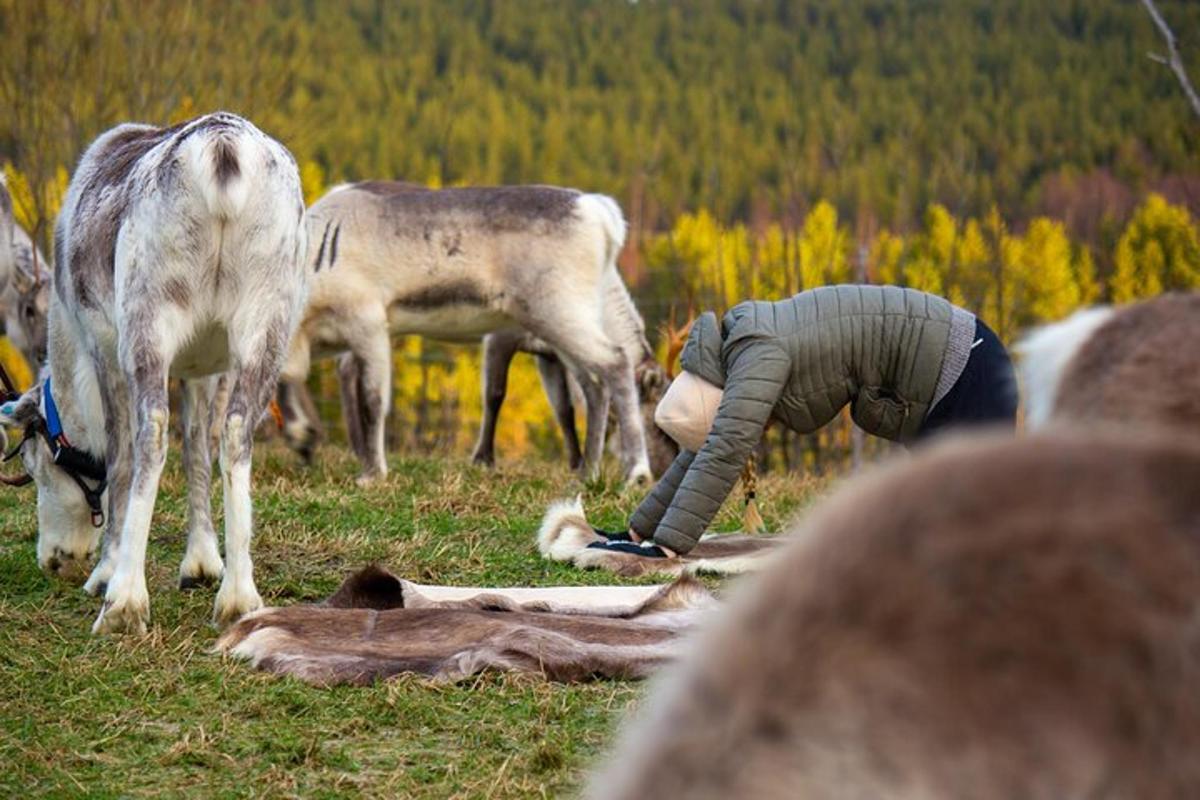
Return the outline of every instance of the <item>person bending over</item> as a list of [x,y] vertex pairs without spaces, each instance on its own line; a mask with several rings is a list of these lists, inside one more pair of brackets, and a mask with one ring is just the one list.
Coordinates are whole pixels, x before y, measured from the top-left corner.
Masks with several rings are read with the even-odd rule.
[[799,433],[813,433],[834,419],[848,403],[856,425],[874,435],[910,445],[944,428],[981,424],[1015,425],[1018,392],[1009,355],[995,333],[974,315],[933,294],[893,286],[843,285],[817,288],[777,302],[749,300],[736,305],[719,321],[712,311],[697,318],[680,357],[681,371],[655,410],[655,422],[680,445],[679,456],[630,518],[628,532],[597,531],[610,541],[590,546],[661,558],[686,553],[696,544],[725,500],[770,421],[776,421]]

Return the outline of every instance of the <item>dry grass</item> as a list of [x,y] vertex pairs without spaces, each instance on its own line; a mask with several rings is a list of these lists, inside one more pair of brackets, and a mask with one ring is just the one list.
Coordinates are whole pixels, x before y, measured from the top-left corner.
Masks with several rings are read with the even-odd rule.
[[[45,578],[35,566],[33,489],[0,494],[0,756],[0,794],[7,796],[289,796],[522,797],[570,794],[591,761],[607,745],[615,720],[639,696],[638,684],[613,682],[555,686],[527,676],[489,675],[449,688],[408,677],[367,688],[318,689],[261,674],[208,652],[217,632],[209,624],[213,591],[179,592],[173,587],[184,540],[185,506],[182,475],[172,459],[158,503],[148,561],[153,621],[144,637],[98,638],[88,634],[98,603],[75,587]],[[316,468],[304,471],[278,445],[264,445],[256,462],[256,577],[266,603],[286,604],[323,598],[355,567],[376,560],[413,579],[430,582],[552,585],[606,582],[612,577],[585,573],[537,559],[532,537],[547,502],[582,490],[596,524],[619,525],[640,499],[603,480],[583,488],[557,463],[512,463],[490,473],[456,460],[394,459],[388,481],[363,490],[353,485],[354,465],[336,448],[326,447]],[[769,476],[761,481],[759,499],[768,524],[777,527],[816,492],[813,482]],[[718,522],[718,529],[736,529],[740,504],[731,501]]]

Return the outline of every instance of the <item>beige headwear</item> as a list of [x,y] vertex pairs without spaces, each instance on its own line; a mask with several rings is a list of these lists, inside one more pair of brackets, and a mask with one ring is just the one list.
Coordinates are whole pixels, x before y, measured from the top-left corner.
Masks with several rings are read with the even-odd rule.
[[655,423],[684,449],[695,452],[701,448],[714,422],[723,392],[720,388],[689,371],[682,371],[672,382],[656,408],[654,417]]

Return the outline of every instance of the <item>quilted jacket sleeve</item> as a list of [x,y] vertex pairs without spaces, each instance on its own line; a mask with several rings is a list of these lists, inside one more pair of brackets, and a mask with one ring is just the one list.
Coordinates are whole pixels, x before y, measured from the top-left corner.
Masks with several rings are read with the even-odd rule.
[[682,480],[696,455],[693,451],[681,450],[667,471],[659,480],[652,491],[636,509],[629,521],[629,528],[643,538],[652,537],[666,511],[671,504]]
[[686,472],[666,512],[654,533],[655,543],[681,553],[689,551],[703,534],[733,487],[753,449],[761,439],[763,431],[791,373],[792,359],[775,341],[751,337],[736,344],[727,355],[724,393],[711,431]]

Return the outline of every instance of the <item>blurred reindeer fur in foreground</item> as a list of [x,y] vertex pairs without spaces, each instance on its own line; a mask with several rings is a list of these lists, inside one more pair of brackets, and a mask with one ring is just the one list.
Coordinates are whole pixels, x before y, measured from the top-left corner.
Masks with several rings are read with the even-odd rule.
[[1200,444],[1175,435],[1062,431],[1022,440],[981,438],[953,440],[848,485],[810,515],[769,570],[742,592],[678,667],[666,672],[587,795],[593,798],[937,798],[1200,797],[1200,627]]

